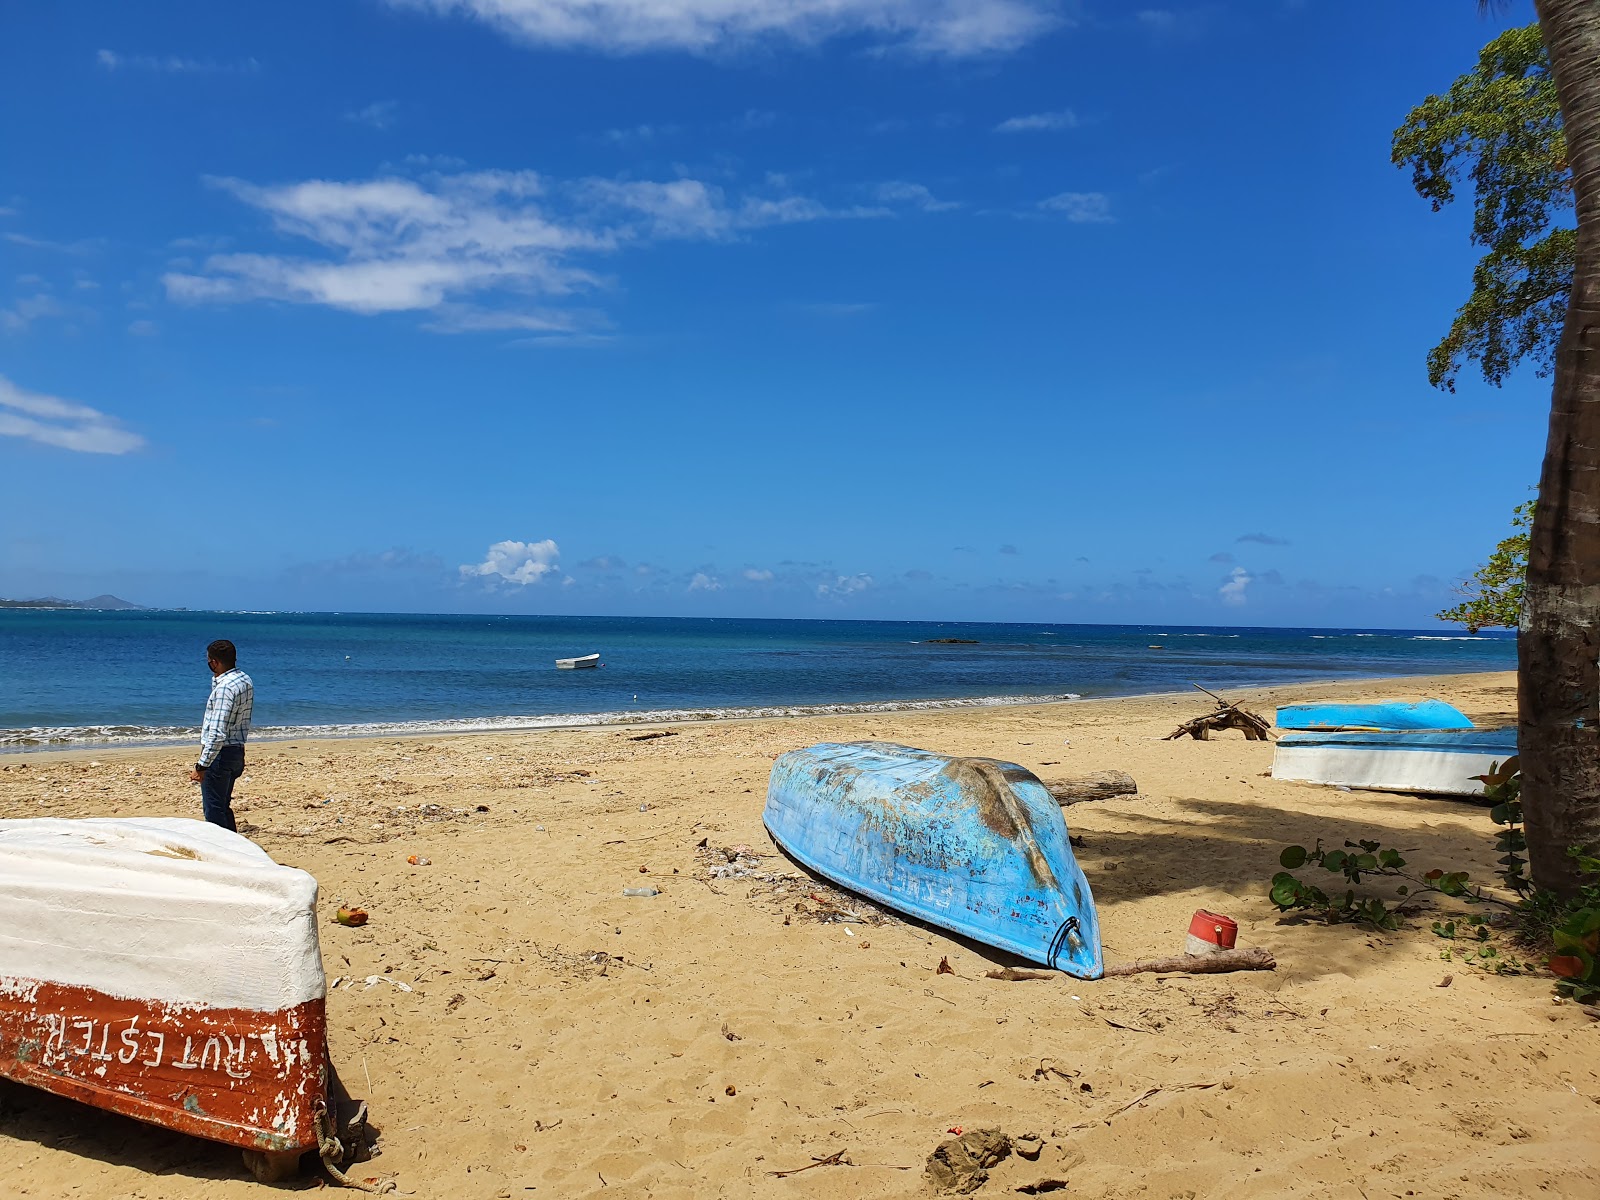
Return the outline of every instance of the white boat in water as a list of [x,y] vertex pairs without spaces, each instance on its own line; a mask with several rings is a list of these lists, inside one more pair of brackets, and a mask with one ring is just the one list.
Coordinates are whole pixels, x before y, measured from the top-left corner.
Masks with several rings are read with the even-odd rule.
[[1483,783],[1477,778],[1517,754],[1515,728],[1453,732],[1304,732],[1284,734],[1276,744],[1272,772],[1273,778],[1363,789],[1413,793],[1471,796],[1483,794]]
[[600,656],[597,652],[589,655],[567,658],[559,658],[555,661],[558,669],[573,669],[594,668],[601,667]]

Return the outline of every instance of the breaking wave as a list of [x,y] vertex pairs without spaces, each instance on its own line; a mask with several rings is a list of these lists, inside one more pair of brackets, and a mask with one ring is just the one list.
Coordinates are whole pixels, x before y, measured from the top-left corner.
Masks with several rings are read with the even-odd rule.
[[[976,698],[827,704],[663,709],[644,711],[478,717],[385,722],[256,727],[251,731],[251,741],[486,733],[725,720],[948,710],[1035,704],[1082,699],[1078,692],[1037,695],[1002,695]],[[111,725],[0,729],[0,751],[173,744],[199,739],[199,727]]]

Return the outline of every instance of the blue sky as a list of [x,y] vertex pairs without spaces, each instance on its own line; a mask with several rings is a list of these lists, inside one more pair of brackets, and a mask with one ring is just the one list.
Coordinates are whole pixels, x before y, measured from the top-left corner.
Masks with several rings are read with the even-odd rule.
[[1389,136],[1411,105],[1463,72],[1498,28],[1532,19],[1526,3],[1489,22],[1470,4],[1246,0],[1150,7],[1026,0],[289,0],[269,5],[73,3],[6,6],[0,61],[0,595],[117,593],[146,604],[210,607],[1407,626],[1424,623],[1498,538],[1538,474],[1549,385],[1526,371],[1498,391],[1466,378],[1455,396],[1428,387],[1422,358],[1466,293],[1472,261],[1465,209],[1433,215],[1389,161]]

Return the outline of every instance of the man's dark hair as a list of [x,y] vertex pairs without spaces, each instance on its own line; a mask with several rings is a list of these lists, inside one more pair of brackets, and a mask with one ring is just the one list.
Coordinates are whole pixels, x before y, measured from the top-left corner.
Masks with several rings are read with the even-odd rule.
[[230,640],[220,639],[210,643],[207,648],[208,659],[216,661],[229,668],[236,667],[237,653],[235,645]]

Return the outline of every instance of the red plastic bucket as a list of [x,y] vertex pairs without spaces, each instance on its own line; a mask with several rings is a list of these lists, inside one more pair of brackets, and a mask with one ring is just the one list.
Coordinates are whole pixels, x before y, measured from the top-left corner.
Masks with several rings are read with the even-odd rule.
[[1202,909],[1196,911],[1191,920],[1185,945],[1186,954],[1205,954],[1235,948],[1238,929],[1236,921],[1228,916]]

